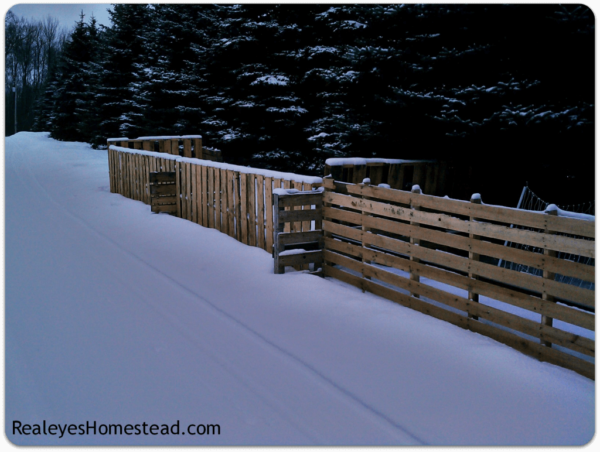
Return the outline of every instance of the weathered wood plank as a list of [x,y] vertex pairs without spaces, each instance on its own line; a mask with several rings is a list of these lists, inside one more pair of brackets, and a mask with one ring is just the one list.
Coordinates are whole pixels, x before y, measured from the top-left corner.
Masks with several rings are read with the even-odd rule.
[[246,174],[247,186],[247,202],[248,224],[248,244],[251,246],[256,246],[257,229],[256,224],[256,199],[255,176],[254,174]]
[[248,237],[248,214],[247,210],[248,202],[248,187],[247,177],[246,173],[240,173],[240,197],[241,235],[241,242],[245,244],[249,244]]
[[221,205],[221,194],[220,173],[220,169],[214,167],[213,171],[214,175],[214,194],[215,226],[214,226],[218,231],[222,231]]
[[265,249],[265,225],[264,192],[264,176],[260,175],[256,175],[256,181],[257,213],[256,217],[257,221],[257,244],[256,246],[262,249]]
[[273,179],[270,177],[265,177],[265,202],[266,224],[265,240],[266,244],[265,250],[272,254],[273,252],[273,218],[274,214],[273,210],[272,189]]
[[[296,222],[316,220],[322,220],[323,217],[321,209],[314,209],[312,210],[296,210],[284,211],[280,213],[280,221],[285,222]],[[297,232],[295,231],[289,231],[292,232]]]

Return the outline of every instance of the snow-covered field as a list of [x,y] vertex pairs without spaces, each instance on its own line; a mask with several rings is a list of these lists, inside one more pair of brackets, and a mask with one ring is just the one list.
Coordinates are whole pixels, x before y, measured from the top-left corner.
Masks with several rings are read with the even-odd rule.
[[[402,307],[342,283],[297,272],[274,276],[272,257],[264,251],[244,245],[223,234],[171,216],[151,214],[149,206],[109,192],[106,151],[94,150],[85,144],[52,141],[43,133],[22,133],[6,138],[6,235],[5,372],[6,434],[15,444],[83,444],[368,445],[583,445],[595,434],[594,382],[569,370],[535,360],[490,339]],[[53,435],[13,434],[16,421],[27,425],[64,424],[129,425],[180,423],[182,435],[148,435]],[[189,424],[219,424],[220,435],[189,435]]]

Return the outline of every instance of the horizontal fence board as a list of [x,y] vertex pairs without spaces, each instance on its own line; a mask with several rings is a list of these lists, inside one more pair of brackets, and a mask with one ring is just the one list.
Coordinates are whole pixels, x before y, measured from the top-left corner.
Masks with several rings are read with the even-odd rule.
[[280,212],[279,217],[279,221],[283,223],[288,222],[310,221],[313,220],[322,220],[322,209],[313,209],[311,210],[294,210],[284,211]]
[[318,261],[320,262],[323,258],[322,250],[317,250],[313,251],[309,251],[302,253],[279,256],[279,264],[287,266],[301,265],[310,263]]
[[176,203],[171,205],[154,205],[151,207],[151,211],[156,213],[161,212],[171,213],[176,214],[177,212],[177,207]]
[[315,205],[320,206],[322,203],[322,193],[317,193],[305,192],[301,194],[285,195],[279,195],[279,206],[284,207],[298,206],[309,205]]
[[322,230],[312,231],[293,233],[279,233],[278,238],[279,243],[283,245],[305,243],[318,241],[322,239],[323,235]]
[[151,200],[151,205],[158,205],[171,204],[175,205],[176,201],[177,201],[177,197],[173,195],[174,196],[167,196],[153,197]]
[[337,220],[355,224],[356,225],[362,225],[363,221],[363,214],[349,211],[330,207],[323,207],[323,216],[324,218]]
[[[595,222],[549,215],[543,213],[526,211],[506,207],[472,203],[464,201],[438,197],[425,194],[417,194],[405,191],[371,186],[353,185],[349,184],[344,187],[345,193],[361,196],[377,198],[382,200],[432,209],[465,216],[544,230],[559,232],[591,238],[595,238]],[[339,185],[334,185],[330,179],[324,179],[323,185],[330,189],[338,189]]]

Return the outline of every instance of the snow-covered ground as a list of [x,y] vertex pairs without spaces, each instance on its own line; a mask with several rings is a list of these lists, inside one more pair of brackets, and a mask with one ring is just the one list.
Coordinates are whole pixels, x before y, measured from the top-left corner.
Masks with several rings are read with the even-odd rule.
[[[299,272],[274,275],[272,256],[257,248],[248,247],[219,232],[167,215],[150,214],[150,207],[109,192],[106,151],[94,150],[84,144],[52,141],[43,133],[22,133],[6,138],[6,235],[5,370],[6,435],[16,444],[55,444],[398,445],[580,445],[592,440],[595,430],[594,382],[569,370],[535,360],[490,339],[402,307],[332,279],[323,279]],[[183,433],[190,424],[219,424],[221,435],[62,435],[12,434],[15,421],[29,425],[58,424],[174,424],[179,421]]]

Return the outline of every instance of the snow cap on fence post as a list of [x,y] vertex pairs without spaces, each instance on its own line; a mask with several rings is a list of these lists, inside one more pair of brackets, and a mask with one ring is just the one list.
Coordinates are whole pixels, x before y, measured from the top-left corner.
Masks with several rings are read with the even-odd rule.
[[416,184],[412,186],[411,192],[413,193],[422,194],[422,191],[419,185]]
[[476,193],[471,196],[470,202],[478,204],[482,204],[481,195],[478,193]]
[[559,207],[554,204],[549,204],[544,211],[545,214],[554,215],[558,215],[558,213]]

